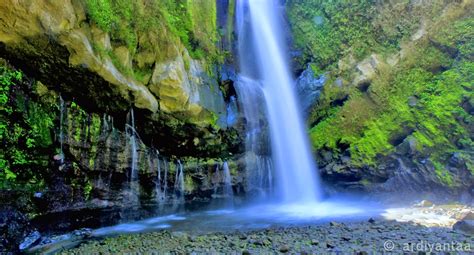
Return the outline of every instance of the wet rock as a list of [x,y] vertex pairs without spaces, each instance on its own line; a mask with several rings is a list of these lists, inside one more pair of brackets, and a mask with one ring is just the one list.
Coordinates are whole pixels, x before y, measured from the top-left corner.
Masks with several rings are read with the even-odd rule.
[[308,113],[312,106],[316,103],[319,98],[320,94],[325,82],[325,77],[323,76],[318,77],[313,71],[309,64],[308,66],[297,79],[296,84],[298,95],[301,100],[301,104],[303,108],[304,112]]
[[457,222],[453,225],[453,230],[463,232],[469,234],[474,235],[474,214],[473,212],[469,212],[465,215],[464,215],[463,219]]
[[328,249],[332,249],[336,247],[335,246],[333,243],[328,242],[327,241],[326,246]]
[[77,237],[81,237],[86,238],[91,236],[92,234],[92,229],[88,228],[84,228],[77,230],[73,231],[73,235],[75,235]]
[[311,245],[316,245],[314,246],[319,245],[319,241],[315,239],[314,239],[312,240],[311,241]]
[[434,203],[428,200],[422,200],[421,202],[415,205],[415,206],[420,207],[430,207],[434,205]]
[[284,245],[280,247],[279,250],[280,252],[285,253],[289,251],[289,247],[286,245]]
[[35,231],[31,233],[20,243],[19,248],[20,251],[23,251],[31,247],[40,240],[41,236],[41,234],[37,231]]
[[412,96],[408,98],[408,105],[411,107],[415,107],[417,104],[418,103],[418,99],[416,97]]
[[191,242],[196,242],[197,238],[195,237],[197,236],[192,235],[188,236],[188,240]]
[[368,221],[369,223],[374,224],[376,221],[372,218],[371,217]]
[[7,207],[0,209],[0,253],[4,251],[16,252],[19,248],[19,245],[24,239],[28,234],[32,232],[32,229],[29,222],[27,217],[23,214],[17,210],[11,207]]

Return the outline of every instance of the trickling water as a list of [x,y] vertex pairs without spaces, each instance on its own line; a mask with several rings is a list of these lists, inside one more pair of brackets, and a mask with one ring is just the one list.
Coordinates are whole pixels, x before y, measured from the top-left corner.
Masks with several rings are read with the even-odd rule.
[[271,140],[272,157],[277,175],[277,191],[280,198],[286,202],[316,202],[320,196],[319,185],[316,173],[317,169],[312,157],[308,141],[294,90],[294,82],[287,64],[288,60],[284,53],[288,51],[285,46],[284,35],[282,30],[284,22],[279,1],[267,0],[239,0],[237,7],[237,24],[239,36],[239,50],[241,73],[246,76],[251,76],[254,80],[248,86],[261,86],[266,104]]
[[272,170],[271,165],[265,162],[270,161],[269,152],[265,145],[268,144],[268,139],[265,116],[266,113],[263,92],[259,83],[255,80],[249,78],[241,74],[235,86],[244,117],[246,121],[246,132],[245,141],[246,149],[245,158],[247,190],[251,192],[257,191],[260,198],[265,198],[270,192],[272,188],[272,181],[265,183],[262,181],[272,177]]
[[161,168],[159,156],[159,152],[157,150],[156,152],[156,158],[157,178],[155,188],[156,199],[159,204],[163,203],[165,199],[164,194],[164,190],[163,192],[162,187]]
[[224,183],[224,196],[226,196],[227,197],[230,202],[231,200],[232,202],[233,198],[232,179],[227,161],[226,160],[223,164]]
[[178,160],[177,163],[176,167],[175,186],[174,186],[176,197],[176,202],[183,203],[184,203],[184,191],[185,187],[184,184],[184,171],[183,166],[180,160]]
[[131,160],[130,181],[132,182],[138,180],[137,163],[138,165],[138,154],[136,138],[135,121],[133,107],[130,111],[130,122],[126,127],[126,132],[128,135],[131,148]]
[[131,152],[130,178],[129,179],[129,191],[130,193],[127,202],[137,205],[140,203],[139,198],[139,194],[138,171],[138,157],[137,138],[137,134],[135,128],[135,122],[134,113],[132,108],[129,113],[129,124],[126,124],[126,133],[129,138],[129,144]]
[[163,159],[164,171],[164,176],[163,183],[164,181],[163,188],[163,196],[165,200],[166,198],[167,191],[168,187],[168,184],[167,179],[168,181],[168,176],[169,162],[168,162],[165,157],[164,161]]

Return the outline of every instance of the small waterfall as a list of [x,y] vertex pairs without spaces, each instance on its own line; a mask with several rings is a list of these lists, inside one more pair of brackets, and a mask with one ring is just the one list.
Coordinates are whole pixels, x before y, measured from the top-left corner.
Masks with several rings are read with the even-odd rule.
[[136,137],[135,122],[134,113],[133,108],[132,108],[129,113],[129,124],[126,124],[126,132],[129,137],[129,141],[131,152],[131,156],[130,177],[130,182],[133,182],[138,180],[138,174],[137,170],[138,164],[138,154]]
[[[237,30],[239,38],[238,44],[240,68],[240,77],[237,87],[237,92],[244,108],[244,113],[247,118],[246,111],[251,111],[260,105],[259,101],[250,101],[242,97],[242,91],[246,91],[249,86],[255,91],[261,91],[264,98],[271,139],[271,154],[276,173],[277,187],[276,191],[281,200],[288,203],[297,202],[316,202],[320,197],[320,191],[316,165],[312,156],[300,108],[296,99],[295,84],[288,65],[289,59],[285,54],[288,50],[285,45],[283,9],[278,0],[237,0]],[[252,123],[247,119],[247,133],[253,130]],[[272,182],[270,177],[267,182]]]
[[127,134],[129,138],[128,142],[130,147],[131,157],[130,171],[129,184],[129,202],[135,205],[139,205],[140,201],[139,200],[139,191],[138,168],[138,155],[137,138],[137,134],[135,128],[135,122],[134,113],[132,108],[129,113],[127,117],[128,117],[128,123],[125,128]]
[[175,183],[174,190],[176,198],[176,202],[178,202],[181,204],[185,203],[184,202],[185,189],[184,180],[184,171],[183,166],[180,160],[178,160],[177,163],[176,168]]
[[163,188],[163,192],[162,197],[163,195],[164,200],[166,200],[166,198],[168,187],[168,179],[169,163],[166,159],[163,159],[164,172],[164,176],[163,183],[164,181]]
[[163,189],[162,188],[161,166],[160,162],[159,153],[157,149],[156,152],[156,164],[157,176],[155,188],[156,200],[158,204],[162,204],[165,200],[165,196],[164,195],[165,193]]
[[235,86],[240,104],[240,106],[243,110],[244,117],[246,122],[246,134],[245,139],[246,151],[245,155],[247,182],[247,191],[257,191],[260,198],[268,197],[272,189],[272,181],[266,183],[262,180],[272,179],[272,166],[269,162],[270,158],[267,144],[269,143],[268,139],[265,116],[266,114],[265,103],[262,89],[260,85],[257,81],[240,74]]
[[225,197],[227,197],[230,202],[231,200],[232,202],[233,198],[232,179],[227,161],[226,160],[223,164],[224,183],[224,187],[223,192]]

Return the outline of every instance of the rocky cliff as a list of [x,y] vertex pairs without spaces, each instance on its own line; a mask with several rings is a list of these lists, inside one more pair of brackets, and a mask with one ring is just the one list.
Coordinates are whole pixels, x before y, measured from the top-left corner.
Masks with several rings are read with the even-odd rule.
[[[82,210],[104,209],[117,211],[121,208],[144,208],[148,204],[171,203],[179,196],[187,201],[208,201],[212,198],[221,196],[224,183],[223,162],[227,161],[230,169],[231,181],[237,195],[244,189],[245,177],[237,155],[242,151],[238,107],[230,98],[233,93],[231,83],[221,81],[220,67],[226,57],[225,47],[219,46],[227,23],[231,3],[207,0],[191,1],[118,1],[86,0],[50,1],[17,0],[0,2],[0,137],[2,142],[0,161],[0,204],[9,206],[8,215],[18,215],[18,210],[32,218],[51,217],[59,219],[57,227],[64,230],[81,226],[85,219],[80,217]],[[16,229],[2,227],[16,224],[14,217],[1,222],[2,246],[17,249],[9,241]],[[126,215],[112,213],[105,217],[109,221],[123,219]],[[75,225],[67,217],[78,217]],[[141,217],[147,213],[142,212],[132,217]],[[182,168],[182,184],[178,176]],[[137,196],[142,205],[135,204]],[[102,214],[95,219],[103,220]],[[12,224],[3,224],[12,219]]]
[[[51,1],[26,1],[3,1],[0,6],[1,13],[0,52],[13,65],[60,94],[67,101],[75,101],[89,112],[104,113],[114,116],[117,124],[125,124],[125,115],[132,107],[137,109],[136,114],[140,121],[136,128],[147,143],[175,155],[220,154],[226,143],[226,133],[221,130],[226,129],[226,103],[218,82],[217,66],[223,54],[217,47],[218,35],[216,20],[217,11],[215,1],[184,1],[180,2],[152,1],[97,1],[93,0]],[[200,145],[205,145],[206,150],[200,150]]]
[[301,76],[308,81],[308,70],[314,73],[313,82],[305,82],[312,87],[323,73],[326,81],[320,92],[317,85],[314,91],[321,94],[319,101],[313,104],[308,122],[311,127],[310,133],[323,178],[339,187],[369,191],[412,192],[439,192],[444,194],[449,189],[451,195],[472,194],[474,186],[473,149],[473,104],[472,100],[473,68],[473,27],[474,2],[469,0],[459,1],[350,1],[345,1],[291,0],[286,3],[297,49],[300,53],[296,59],[300,70],[308,68]]

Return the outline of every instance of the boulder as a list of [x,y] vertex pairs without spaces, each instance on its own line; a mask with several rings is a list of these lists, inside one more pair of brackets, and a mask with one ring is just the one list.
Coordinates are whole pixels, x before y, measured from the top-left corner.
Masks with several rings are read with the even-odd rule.
[[[26,215],[11,207],[5,207],[1,206],[4,207],[0,211],[0,253],[5,252],[15,252],[19,251],[20,245],[24,243],[29,240],[33,240],[35,238],[31,237],[30,239],[25,239],[33,230],[28,219]],[[36,239],[32,242],[34,242],[38,239]]]
[[304,111],[304,112],[308,113],[312,107],[318,100],[326,80],[324,75],[318,76],[313,72],[312,68],[308,64],[308,66],[301,74],[297,79],[296,84],[297,92],[300,99],[301,105]]
[[472,235],[474,235],[474,220],[463,220],[456,222],[453,226],[453,230],[463,232]]

